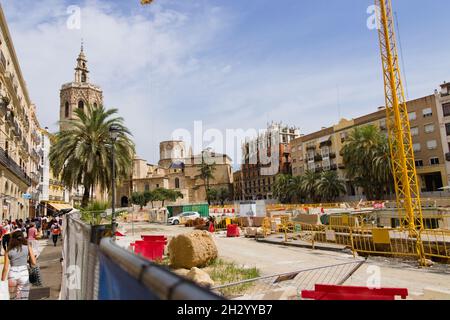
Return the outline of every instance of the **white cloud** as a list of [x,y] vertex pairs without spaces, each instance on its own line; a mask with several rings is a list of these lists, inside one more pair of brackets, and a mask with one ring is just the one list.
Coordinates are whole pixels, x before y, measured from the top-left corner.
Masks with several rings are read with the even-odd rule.
[[[81,38],[85,38],[85,50],[88,58],[92,81],[103,87],[106,107],[117,107],[134,135],[140,155],[153,162],[158,161],[159,141],[168,139],[176,128],[193,129],[194,120],[203,120],[205,128],[230,129],[262,129],[268,121],[275,120],[299,126],[305,134],[337,122],[340,116],[350,118],[374,111],[384,102],[381,69],[377,51],[373,51],[371,56],[365,56],[361,49],[352,49],[352,43],[340,43],[340,55],[327,51],[330,44],[326,43],[318,55],[307,52],[294,61],[279,59],[283,54],[268,53],[264,60],[253,61],[250,55],[258,50],[258,40],[235,43],[237,14],[200,0],[181,1],[169,0],[145,7],[121,1],[82,1],[81,30],[69,30],[66,25],[68,4],[61,0],[24,1],[3,0],[5,11],[32,99],[36,102],[41,125],[55,129],[59,114],[59,89],[63,83],[72,81]],[[412,91],[415,97],[432,93],[440,79],[434,78],[446,73],[432,65],[425,68],[419,58],[407,68]],[[447,61],[432,49],[421,53],[420,57],[435,55],[436,59],[427,59],[429,65],[434,61]],[[299,29],[300,34],[312,31]],[[377,34],[372,33],[373,45]]]

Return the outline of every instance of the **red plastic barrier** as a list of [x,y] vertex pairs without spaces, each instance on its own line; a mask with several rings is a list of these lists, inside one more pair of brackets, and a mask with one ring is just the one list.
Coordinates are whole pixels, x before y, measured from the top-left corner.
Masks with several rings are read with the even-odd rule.
[[240,235],[239,229],[238,225],[235,224],[231,224],[227,226],[227,237],[239,237]]
[[135,248],[134,251],[136,254],[140,254],[144,257],[151,260],[158,260],[156,259],[162,260],[164,251],[165,244],[165,240],[161,241],[156,240],[154,241],[136,241],[134,245]]
[[396,295],[405,300],[408,295],[408,290],[404,288],[380,288],[371,289],[367,287],[338,286],[334,285],[325,285],[315,284],[315,291],[310,291],[306,290],[302,291],[302,298],[320,300],[395,300]]
[[142,234],[141,239],[146,242],[159,241],[165,241],[165,244],[167,244],[167,240],[166,236],[152,235],[143,235]]

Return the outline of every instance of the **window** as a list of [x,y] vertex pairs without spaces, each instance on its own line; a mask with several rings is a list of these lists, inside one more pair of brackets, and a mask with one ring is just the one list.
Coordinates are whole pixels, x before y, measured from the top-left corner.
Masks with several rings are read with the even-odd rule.
[[96,108],[98,107],[97,103],[95,102],[94,101],[93,107]]
[[70,114],[69,104],[67,101],[65,104],[65,117],[68,118]]
[[436,149],[437,147],[437,141],[435,140],[429,140],[431,141],[427,141],[427,147],[429,150]]
[[434,124],[427,124],[429,125],[425,125],[425,131],[426,133],[430,133],[434,132],[435,128]]
[[438,157],[434,157],[430,159],[430,165],[439,165],[439,159]]
[[422,111],[423,112],[423,116],[424,118],[429,117],[430,117],[434,114],[433,113],[431,108],[427,108]]
[[78,108],[84,110],[84,103],[81,99],[78,103]]
[[443,109],[444,118],[445,117],[450,116],[450,103],[446,103],[442,105]]
[[416,112],[412,112],[408,114],[409,118],[410,121],[415,120],[416,120]]
[[176,178],[175,181],[175,188],[178,189],[180,188],[180,182],[179,178]]
[[419,135],[419,129],[418,127],[414,127],[412,128],[411,129],[411,136],[415,136]]
[[419,152],[421,150],[421,146],[420,143],[415,143],[417,144],[413,144],[413,148],[414,152]]
[[446,132],[447,136],[450,136],[450,123],[448,123],[444,126],[446,126]]
[[145,185],[145,191],[149,191],[150,189],[149,185],[147,182]]
[[415,159],[415,166],[418,167],[423,167],[424,165],[423,160],[421,160],[417,159],[416,161]]

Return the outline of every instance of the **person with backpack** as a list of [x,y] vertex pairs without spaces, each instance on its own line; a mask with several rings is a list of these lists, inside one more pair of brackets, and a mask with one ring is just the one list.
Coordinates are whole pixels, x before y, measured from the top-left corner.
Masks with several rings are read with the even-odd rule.
[[61,233],[61,229],[58,223],[54,223],[51,228],[52,239],[55,247],[57,244],[58,238]]
[[28,267],[28,259],[32,267],[37,265],[36,258],[31,246],[27,242],[21,230],[17,230],[12,233],[8,248],[5,254],[5,260],[1,280],[5,282],[8,277],[8,282],[10,297],[11,300],[28,300],[30,288],[31,287],[30,283]]

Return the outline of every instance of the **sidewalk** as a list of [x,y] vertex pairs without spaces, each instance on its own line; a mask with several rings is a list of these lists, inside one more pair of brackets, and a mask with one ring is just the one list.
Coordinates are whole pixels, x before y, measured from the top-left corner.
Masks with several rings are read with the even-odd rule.
[[62,256],[62,243],[59,239],[56,247],[54,247],[51,239],[39,240],[40,252],[41,252],[38,258],[38,263],[40,267],[42,280],[43,284],[43,288],[32,288],[30,294],[30,299],[38,300],[42,299],[51,300],[58,300],[61,287],[62,273],[62,268],[60,260]]

